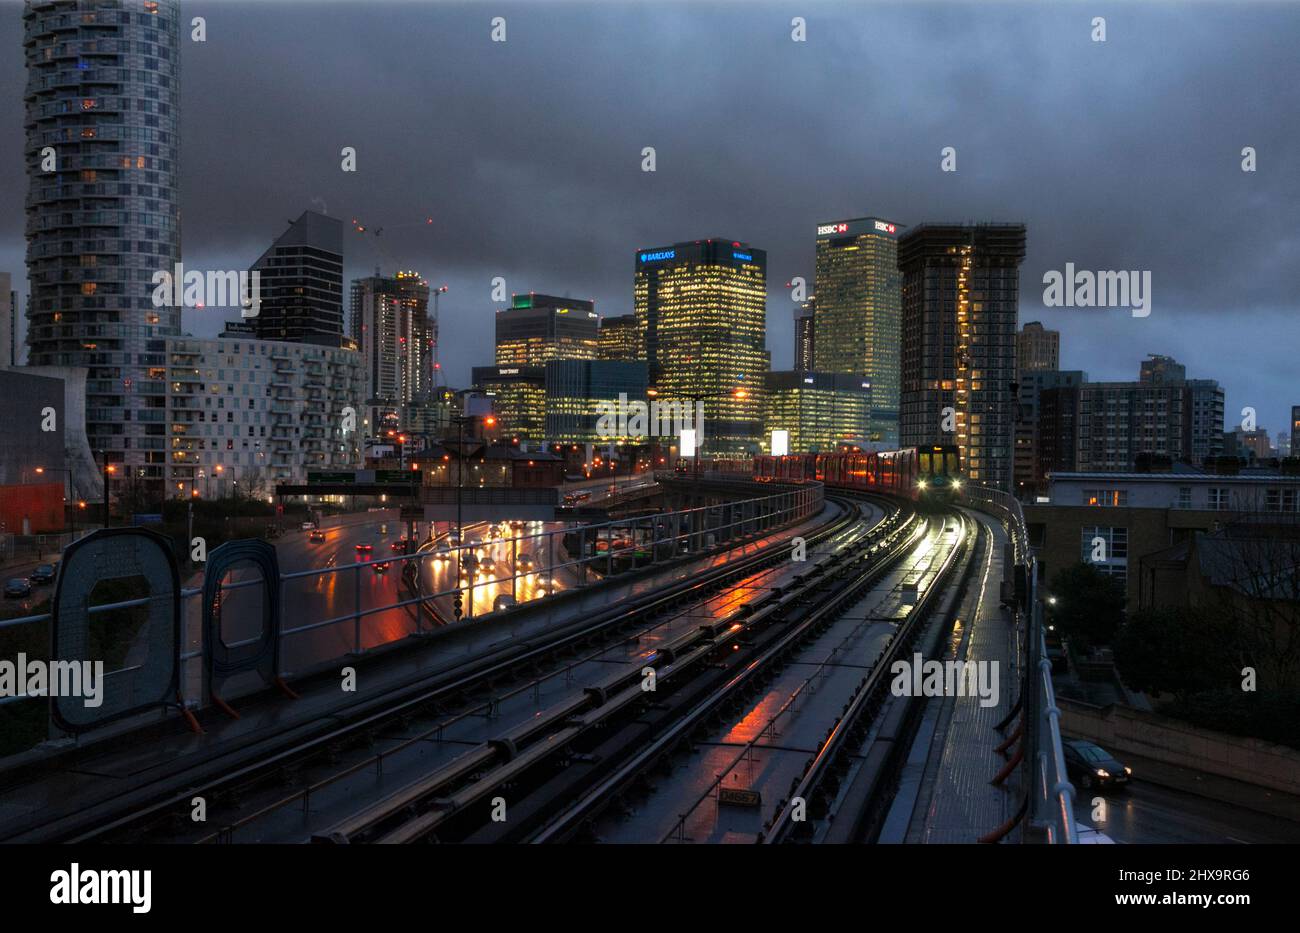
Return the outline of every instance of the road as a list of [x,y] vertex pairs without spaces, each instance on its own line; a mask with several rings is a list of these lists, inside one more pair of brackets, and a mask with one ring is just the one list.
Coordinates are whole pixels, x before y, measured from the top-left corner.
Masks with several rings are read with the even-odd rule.
[[1144,781],[1135,778],[1127,790],[1102,797],[1107,810],[1104,822],[1091,819],[1091,799],[1097,795],[1084,795],[1076,803],[1075,814],[1077,822],[1094,826],[1118,843],[1167,844],[1172,843],[1209,844],[1237,844],[1300,843],[1300,824],[1246,808]]
[[[476,584],[462,600],[462,610],[465,618],[481,616],[491,612],[498,597],[507,596],[521,603],[573,586],[575,579],[570,569],[556,566],[568,560],[560,543],[565,523],[527,522],[521,527],[492,539],[486,523],[468,524],[464,531],[466,543],[480,542],[479,560],[490,559],[493,567],[492,577]],[[448,560],[432,558],[423,561],[421,572],[423,592],[434,596],[435,610],[443,620],[454,620],[453,597],[446,595],[458,587],[459,569],[454,555]],[[516,570],[519,558],[530,557],[535,568],[532,573],[523,568]],[[433,553],[448,541],[444,532],[432,543]],[[516,572],[523,574],[513,581]]]

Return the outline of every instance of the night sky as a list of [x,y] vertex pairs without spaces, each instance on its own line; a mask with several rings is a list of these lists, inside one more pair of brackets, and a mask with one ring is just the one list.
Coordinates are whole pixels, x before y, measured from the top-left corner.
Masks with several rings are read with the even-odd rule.
[[[492,362],[494,275],[506,278],[507,289],[594,298],[603,315],[631,313],[634,251],[687,239],[725,236],[768,250],[769,342],[775,369],[791,368],[793,330],[786,281],[800,274],[812,283],[816,224],[873,214],[908,226],[928,220],[1025,222],[1030,250],[1021,271],[1021,317],[1062,331],[1062,367],[1088,370],[1092,379],[1135,379],[1143,355],[1164,352],[1187,364],[1189,375],[1223,382],[1230,422],[1249,404],[1271,434],[1284,429],[1291,404],[1300,404],[1300,337],[1295,280],[1300,267],[1300,54],[1300,5],[1275,3],[852,4],[786,3],[601,3],[182,3],[183,19],[207,17],[206,44],[182,35],[182,228],[184,261],[190,269],[244,269],[306,207],[385,229],[380,239],[345,233],[346,276],[410,267],[450,289],[443,302],[443,364],[453,386],[467,383],[471,366]],[[25,303],[21,3],[0,3],[0,270],[10,270]],[[1154,311],[1140,320],[1124,309],[1043,308],[1042,276],[1069,263],[1086,270],[1151,270]],[[187,311],[186,330],[213,335],[234,310]],[[343,146],[357,147],[358,173],[339,170]],[[490,19],[506,16],[507,43],[490,42]],[[957,149],[957,172],[940,172],[941,149]],[[790,41],[793,16],[807,19],[807,42]],[[1245,145],[1258,151],[1258,172],[1240,170]],[[1092,42],[1092,17],[1106,17],[1107,42]],[[644,146],[656,148],[657,172],[640,171]]]

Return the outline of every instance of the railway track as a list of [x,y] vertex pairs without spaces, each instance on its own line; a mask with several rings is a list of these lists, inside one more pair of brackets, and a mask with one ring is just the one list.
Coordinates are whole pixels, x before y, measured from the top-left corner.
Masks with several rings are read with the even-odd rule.
[[924,530],[918,515],[900,512],[831,553],[823,554],[785,585],[774,587],[721,616],[658,645],[642,664],[620,666],[607,677],[562,698],[514,728],[504,730],[436,770],[347,817],[314,838],[319,842],[396,844],[423,841],[503,842],[568,838],[607,803],[615,789],[688,738],[701,721],[759,683],[784,655],[891,567]]
[[[601,653],[601,646],[651,636],[689,608],[751,576],[758,587],[787,556],[787,548],[777,545],[703,573],[686,582],[537,639],[512,645],[468,664],[437,683],[416,683],[370,699],[350,716],[333,719],[310,735],[269,736],[244,760],[208,761],[203,769],[143,788],[128,800],[109,801],[80,816],[26,835],[48,841],[255,841],[269,824],[283,831],[288,814],[296,810],[300,824],[327,793],[347,791],[351,779],[362,779],[368,771],[383,779],[395,758],[438,743],[459,723],[492,718],[502,702],[538,688],[544,680],[561,681],[567,671]],[[810,545],[833,543],[853,534],[862,517],[857,504],[837,499],[839,514],[808,537]],[[203,797],[211,806],[206,828],[196,832],[188,817],[194,797]]]

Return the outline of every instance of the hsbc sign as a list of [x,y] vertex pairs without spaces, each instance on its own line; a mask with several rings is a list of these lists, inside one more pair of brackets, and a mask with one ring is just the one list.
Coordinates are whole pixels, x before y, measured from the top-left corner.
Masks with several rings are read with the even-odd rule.
[[[866,231],[866,218],[858,220],[820,225],[816,228],[818,236],[845,234],[855,231],[861,233]],[[896,224],[872,219],[874,231],[894,235],[897,230]]]

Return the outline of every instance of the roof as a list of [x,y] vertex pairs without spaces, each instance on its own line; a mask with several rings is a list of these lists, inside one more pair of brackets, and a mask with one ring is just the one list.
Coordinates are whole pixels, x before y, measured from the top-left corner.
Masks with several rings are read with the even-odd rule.
[[1237,474],[1221,474],[1207,471],[1184,464],[1180,464],[1167,471],[1159,472],[1048,472],[1048,481],[1082,482],[1086,481],[1167,482],[1180,480],[1234,483],[1267,481],[1300,484],[1300,474],[1287,474],[1267,468],[1242,468]]

